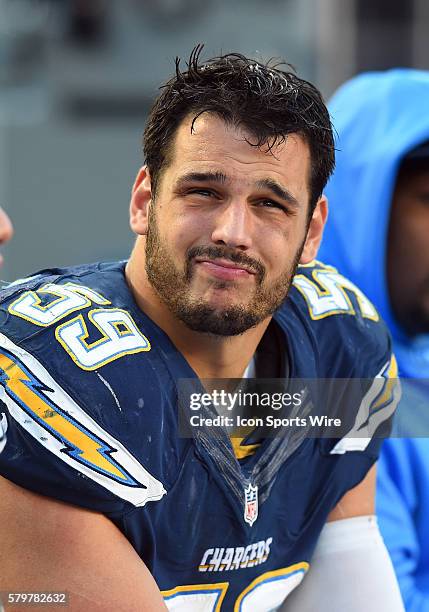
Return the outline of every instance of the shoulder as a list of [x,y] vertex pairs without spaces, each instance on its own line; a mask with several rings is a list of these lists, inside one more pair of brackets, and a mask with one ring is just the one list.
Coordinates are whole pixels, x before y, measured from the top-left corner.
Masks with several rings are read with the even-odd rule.
[[[292,347],[292,359],[303,365],[298,375],[323,381],[320,387],[331,417],[337,417],[342,426],[335,432],[344,436],[334,445],[329,439],[321,440],[321,445],[330,454],[343,454],[352,450],[364,451],[367,456],[374,457],[378,455],[382,438],[389,434],[391,419],[400,398],[400,386],[397,379],[397,363],[392,353],[390,336],[376,309],[361,290],[333,267],[315,261],[306,266],[300,266],[297,270],[289,296],[283,307],[283,323]],[[313,366],[312,371],[305,370],[305,364],[312,360]],[[303,350],[304,345],[303,338],[307,340],[307,351]]]
[[59,269],[55,268],[42,271],[9,284],[0,291],[0,311],[2,315],[2,323],[13,327],[13,323],[20,321],[21,328],[25,327],[25,321],[40,328],[48,328],[73,313],[91,306],[113,306],[115,300],[123,298],[122,292],[116,293],[120,286],[125,284],[123,278],[124,262],[108,264],[99,263]]
[[375,307],[359,288],[332,266],[327,266],[317,260],[307,265],[298,267],[289,296],[284,308],[292,313],[311,340],[318,355],[319,373],[329,377],[336,376],[371,377],[377,375],[390,360],[391,350],[391,342],[389,334]]
[[[48,369],[51,376],[61,381],[74,393],[79,387],[79,382],[97,378],[85,376],[85,372],[93,372],[97,375],[100,369],[112,365],[107,369],[112,377],[124,370],[122,358],[141,353],[148,353],[142,373],[143,377],[151,365],[151,345],[141,321],[135,321],[138,311],[125,281],[123,264],[114,264],[96,264],[60,270],[49,270],[11,284],[0,293],[0,314],[2,346],[7,350],[23,355],[27,352],[32,359]],[[81,393],[85,390],[82,384]]]
[[[159,419],[167,413],[171,422],[171,406],[169,384],[163,377],[162,362],[153,354],[151,344],[142,321],[136,321],[137,310],[126,285],[121,264],[96,264],[72,269],[46,271],[8,287],[1,295],[0,378],[5,409],[2,416],[3,430],[8,426],[6,446],[0,456],[4,474],[25,487],[33,473],[9,460],[23,448],[40,463],[40,471],[54,465],[53,474],[61,474],[69,489],[74,488],[73,479],[81,476],[119,498],[134,505],[142,505],[148,501],[161,498],[165,491],[162,482],[170,483],[174,466],[169,470],[162,461],[162,450],[156,440],[161,438]],[[46,477],[37,472],[36,480],[40,479],[39,491],[48,494],[53,486]],[[152,445],[142,444],[143,439],[154,440]]]
[[[12,341],[30,350],[34,349],[41,359],[48,353],[51,362],[54,354],[59,353],[64,357],[61,346],[82,370],[93,370],[118,357],[112,349],[120,347],[128,352],[150,350],[150,343],[133,320],[134,303],[125,281],[123,263],[116,264],[95,264],[71,268],[47,270],[10,284],[0,292],[0,318],[2,332]],[[102,336],[96,342],[96,331]]]

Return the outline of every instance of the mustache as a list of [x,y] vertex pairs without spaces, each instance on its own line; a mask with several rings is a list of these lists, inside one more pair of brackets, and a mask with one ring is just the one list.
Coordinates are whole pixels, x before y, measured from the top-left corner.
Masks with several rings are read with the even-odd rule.
[[257,275],[260,283],[265,276],[265,267],[259,260],[252,258],[237,250],[229,247],[211,246],[196,246],[189,249],[186,254],[186,259],[188,272],[189,272],[192,260],[197,257],[204,257],[210,260],[221,259],[228,260],[233,263],[244,266],[249,269]]

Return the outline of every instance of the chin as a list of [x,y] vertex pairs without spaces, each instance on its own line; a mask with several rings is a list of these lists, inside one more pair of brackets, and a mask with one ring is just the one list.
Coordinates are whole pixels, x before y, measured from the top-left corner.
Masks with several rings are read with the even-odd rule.
[[181,309],[176,313],[179,319],[191,330],[212,335],[225,337],[241,335],[249,329],[256,326],[262,319],[254,313],[245,309],[242,304],[236,305],[228,304],[228,307],[220,308],[213,307],[213,304],[201,303],[189,307]]

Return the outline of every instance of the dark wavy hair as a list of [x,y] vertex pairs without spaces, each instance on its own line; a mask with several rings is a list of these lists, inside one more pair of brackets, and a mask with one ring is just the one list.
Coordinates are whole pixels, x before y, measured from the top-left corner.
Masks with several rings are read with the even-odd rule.
[[[199,115],[206,112],[215,114],[227,123],[242,127],[256,138],[251,144],[258,147],[265,145],[273,152],[276,145],[285,141],[289,133],[302,135],[310,148],[311,160],[311,174],[309,178],[311,214],[334,168],[335,162],[335,150],[332,126],[328,112],[320,92],[310,83],[298,77],[291,66],[282,61],[274,60],[262,63],[237,53],[224,54],[201,63],[200,58],[203,45],[197,45],[192,51],[185,72],[180,69],[180,58],[175,58],[176,74],[164,85],[149,114],[144,134],[144,155],[151,177],[153,194],[155,195],[162,171],[169,163],[176,130],[183,119],[194,114],[191,130]],[[289,71],[280,68],[285,66]]]

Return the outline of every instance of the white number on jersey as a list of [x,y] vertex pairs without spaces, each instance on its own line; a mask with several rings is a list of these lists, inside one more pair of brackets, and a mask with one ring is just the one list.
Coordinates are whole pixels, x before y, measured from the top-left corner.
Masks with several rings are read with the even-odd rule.
[[362,316],[375,321],[379,320],[378,314],[374,306],[357,286],[337,272],[334,268],[328,266],[313,270],[312,275],[314,281],[301,274],[295,276],[293,282],[294,286],[301,292],[307,303],[311,317],[316,320],[337,314],[356,314],[354,307],[347,293],[348,290],[355,295]]
[[87,339],[89,335],[87,326],[82,314],[58,326],[55,332],[56,338],[81,369],[92,370],[102,366],[127,354],[150,350],[150,344],[148,340],[139,330],[130,315],[125,310],[113,309],[97,309],[89,312],[88,317],[100,333],[101,337],[91,343]]
[[[257,610],[261,612],[274,612],[280,608],[286,598],[291,592],[302,580],[309,566],[305,561],[289,567],[264,573],[247,586],[235,601],[233,612],[253,612]],[[229,584],[225,583],[182,586],[162,592],[167,608],[171,612],[219,612]]]
[[[120,309],[111,307],[95,309],[84,315],[80,314],[68,321],[59,325],[55,331],[55,337],[77,365],[84,370],[93,370],[125,355],[150,350],[149,340],[141,333],[130,314]],[[67,283],[63,285],[47,283],[35,291],[27,291],[22,294],[9,306],[8,311],[12,314],[41,327],[48,327],[57,323],[72,313],[96,304],[105,306],[112,303],[90,288],[73,283]],[[89,329],[84,316],[88,318],[94,329]],[[92,332],[97,334],[93,341],[88,340]],[[43,304],[48,298],[52,298],[47,303]]]

